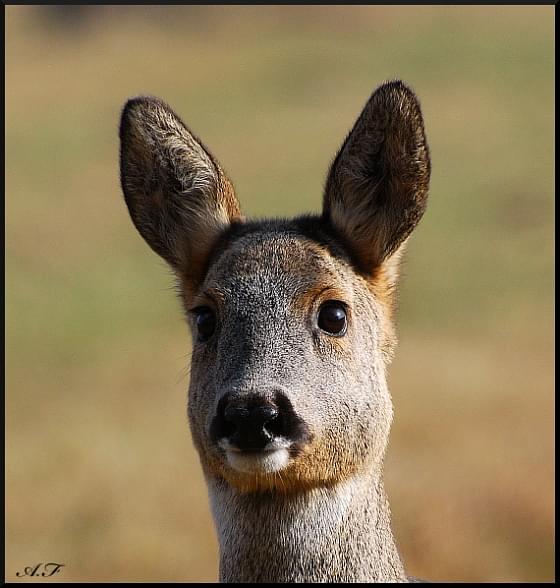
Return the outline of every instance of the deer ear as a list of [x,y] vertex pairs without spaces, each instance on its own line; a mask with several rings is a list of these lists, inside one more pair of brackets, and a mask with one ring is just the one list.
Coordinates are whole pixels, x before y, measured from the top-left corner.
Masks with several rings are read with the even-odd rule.
[[425,211],[430,175],[430,159],[419,102],[414,93],[401,81],[391,81],[380,86],[370,98],[333,162],[327,179],[324,199],[323,216],[342,236],[365,273],[371,273],[395,252],[416,226]]
[[217,238],[233,220],[240,219],[240,209],[231,184],[212,155],[168,106],[157,98],[139,97],[128,101],[123,109],[120,127],[121,152],[120,157],[121,185],[133,223],[151,248],[168,262],[176,270],[193,276],[204,262]]

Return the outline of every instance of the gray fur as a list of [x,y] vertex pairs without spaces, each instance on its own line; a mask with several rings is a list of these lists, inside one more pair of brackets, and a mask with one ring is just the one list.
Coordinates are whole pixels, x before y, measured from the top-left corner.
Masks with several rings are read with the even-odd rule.
[[[402,245],[424,212],[429,176],[429,158],[419,106],[413,92],[400,82],[389,82],[375,92],[333,164],[327,184],[323,216],[282,221],[242,222],[238,204],[220,167],[171,110],[161,102],[143,98],[124,108],[122,125],[121,177],[131,216],[147,242],[171,264],[178,277],[181,296],[194,337],[188,409],[191,430],[207,482],[220,545],[220,577],[221,581],[408,582],[391,532],[389,507],[383,487],[382,469],[392,418],[392,404],[385,375],[394,345],[392,314],[396,269]],[[289,462],[277,471],[238,471],[226,458],[224,447],[212,442],[209,433],[220,400],[227,394],[241,399],[256,395],[269,399],[279,392],[286,395],[309,434],[303,447],[291,450]],[[339,299],[346,306],[348,326],[344,336],[329,335],[319,328],[317,318],[322,302]],[[198,341],[194,310],[202,306],[211,308],[217,318],[215,334],[205,342]],[[202,189],[194,191],[183,178],[209,175],[215,178]],[[196,272],[189,268],[192,252],[200,242],[206,243],[203,258],[198,254]],[[162,187],[156,203],[146,186]],[[180,215],[160,217],[169,208],[181,211]],[[149,163],[166,160],[165,166]]]

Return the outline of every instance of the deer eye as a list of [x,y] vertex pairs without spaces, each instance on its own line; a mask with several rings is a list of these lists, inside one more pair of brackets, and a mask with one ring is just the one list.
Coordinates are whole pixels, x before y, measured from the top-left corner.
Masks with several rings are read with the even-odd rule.
[[320,307],[318,315],[318,326],[325,332],[331,335],[342,336],[345,334],[347,327],[347,317],[345,307],[343,303],[335,301],[327,301]]
[[216,325],[216,317],[214,312],[210,307],[202,306],[203,307],[198,307],[192,310],[192,312],[195,316],[195,321],[198,334],[198,339],[201,343],[207,341],[214,333]]

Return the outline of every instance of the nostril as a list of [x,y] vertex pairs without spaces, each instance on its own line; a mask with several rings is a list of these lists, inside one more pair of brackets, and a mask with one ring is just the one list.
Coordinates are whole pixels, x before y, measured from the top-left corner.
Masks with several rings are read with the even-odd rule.
[[267,423],[277,418],[278,414],[278,409],[272,405],[256,406],[249,408],[242,406],[231,405],[226,407],[224,414],[225,421],[231,423],[237,427],[244,427],[248,426],[257,428],[261,428]]
[[251,409],[251,421],[256,425],[264,425],[277,418],[279,412],[277,408],[268,404],[267,406],[258,407]]
[[241,425],[248,421],[250,417],[250,413],[249,409],[242,407],[238,406],[234,406],[228,405],[224,412],[224,418],[226,422],[232,423],[237,426]]

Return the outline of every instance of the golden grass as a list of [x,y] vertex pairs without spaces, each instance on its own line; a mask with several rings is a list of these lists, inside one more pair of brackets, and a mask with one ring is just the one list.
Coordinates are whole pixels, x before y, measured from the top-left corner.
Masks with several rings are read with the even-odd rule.
[[429,210],[411,242],[405,265],[398,318],[400,345],[389,376],[396,413],[386,469],[396,535],[410,574],[436,580],[551,581],[554,576],[553,529],[553,30],[552,7],[170,7],[156,8],[94,7],[86,20],[64,28],[48,17],[49,7],[6,7],[6,181],[7,339],[6,578],[12,581],[23,567],[46,560],[66,563],[59,580],[154,580],[211,581],[217,579],[217,547],[201,472],[188,430],[185,411],[189,345],[169,273],[135,233],[122,200],[118,180],[117,118],[126,97],[147,92],[166,99],[214,151],[234,179],[246,214],[287,215],[318,209],[325,170],[333,154],[376,83],[400,75],[415,87],[422,101],[434,165]]

